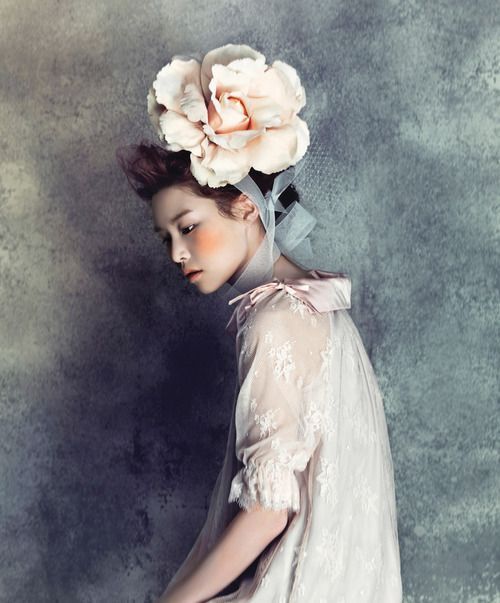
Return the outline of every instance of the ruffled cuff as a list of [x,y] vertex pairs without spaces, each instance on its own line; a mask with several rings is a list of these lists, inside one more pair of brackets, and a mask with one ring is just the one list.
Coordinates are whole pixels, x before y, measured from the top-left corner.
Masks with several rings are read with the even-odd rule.
[[300,491],[296,476],[291,468],[273,460],[268,460],[261,463],[249,461],[247,465],[240,469],[232,479],[228,502],[237,502],[240,507],[248,510],[258,503],[263,507],[278,510],[288,508],[295,512],[300,510]]

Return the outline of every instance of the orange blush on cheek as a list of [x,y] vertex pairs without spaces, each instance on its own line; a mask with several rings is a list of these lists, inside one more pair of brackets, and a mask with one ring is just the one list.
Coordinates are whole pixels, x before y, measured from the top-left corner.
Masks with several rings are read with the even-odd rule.
[[196,232],[196,242],[197,250],[201,256],[209,256],[218,251],[222,246],[223,241],[222,238],[223,238],[220,232],[213,230],[205,230],[202,232],[198,232],[196,231],[192,233],[195,234]]

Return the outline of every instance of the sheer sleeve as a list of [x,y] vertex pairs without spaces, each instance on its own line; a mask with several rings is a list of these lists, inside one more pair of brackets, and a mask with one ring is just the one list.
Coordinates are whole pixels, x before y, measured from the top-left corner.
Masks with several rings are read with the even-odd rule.
[[327,315],[312,316],[304,305],[297,307],[297,301],[280,292],[257,304],[248,317],[237,339],[239,387],[235,411],[236,440],[234,448],[241,467],[232,480],[228,502],[237,502],[239,506],[248,510],[257,503],[266,508],[300,510],[300,491],[297,474],[304,470],[319,440],[320,424],[314,385],[318,383],[323,351],[328,334],[324,320],[328,320]]

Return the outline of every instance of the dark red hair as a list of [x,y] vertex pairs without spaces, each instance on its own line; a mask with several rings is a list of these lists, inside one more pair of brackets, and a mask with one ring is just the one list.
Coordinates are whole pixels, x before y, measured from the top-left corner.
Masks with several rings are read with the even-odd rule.
[[[154,195],[162,189],[174,185],[182,187],[200,196],[212,198],[218,206],[220,212],[227,217],[233,217],[232,208],[233,201],[241,195],[241,191],[231,184],[222,187],[214,188],[207,185],[201,186],[190,171],[190,152],[185,150],[179,151],[170,151],[157,144],[142,140],[139,144],[118,148],[116,152],[117,160],[134,192],[143,200],[150,201]],[[272,189],[274,179],[280,172],[273,174],[267,174],[251,169],[249,174],[259,187],[263,194]],[[284,207],[288,207],[293,201],[299,202],[299,196],[292,182],[283,192],[279,198]]]

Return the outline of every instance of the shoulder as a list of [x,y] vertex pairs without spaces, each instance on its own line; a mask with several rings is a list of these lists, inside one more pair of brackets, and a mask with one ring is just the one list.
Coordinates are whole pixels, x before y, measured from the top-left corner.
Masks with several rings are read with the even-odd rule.
[[285,376],[285,382],[289,383],[288,372],[294,370],[299,377],[302,383],[310,382],[318,374],[330,345],[330,321],[328,312],[322,314],[309,310],[305,303],[283,289],[279,289],[257,300],[250,309],[244,325],[240,331],[237,340],[237,349],[240,380],[248,373],[250,367],[254,366],[264,374],[269,370],[274,374]]
[[254,320],[258,322],[264,322],[273,318],[276,319],[285,317],[289,312],[288,295],[284,289],[276,288],[269,292],[264,296],[256,301],[253,307]]
[[256,342],[260,340],[269,340],[271,336],[274,341],[285,341],[291,339],[304,342],[323,339],[329,332],[329,318],[327,313],[322,314],[310,309],[308,305],[296,296],[283,289],[276,289],[256,301],[249,312],[244,331],[246,336]]
[[297,324],[297,327],[301,322],[301,315],[293,311],[294,300],[292,300],[290,294],[283,289],[278,288],[271,291],[261,298],[256,301],[250,311],[249,318],[253,328],[258,331],[272,326]]

